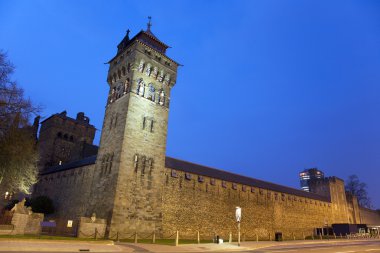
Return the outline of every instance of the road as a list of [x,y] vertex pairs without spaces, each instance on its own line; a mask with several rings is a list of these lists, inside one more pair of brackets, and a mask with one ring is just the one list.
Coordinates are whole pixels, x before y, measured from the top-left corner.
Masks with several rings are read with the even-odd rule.
[[380,241],[365,241],[363,242],[346,243],[332,244],[324,244],[302,245],[293,245],[277,247],[272,247],[261,249],[254,250],[250,251],[245,251],[252,253],[288,253],[286,252],[295,253],[354,253],[380,253]]

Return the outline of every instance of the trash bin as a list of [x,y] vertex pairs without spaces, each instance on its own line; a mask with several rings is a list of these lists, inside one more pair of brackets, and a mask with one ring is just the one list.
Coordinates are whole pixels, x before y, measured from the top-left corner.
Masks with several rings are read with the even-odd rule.
[[276,232],[275,235],[275,241],[282,241],[283,240],[282,236],[282,232]]

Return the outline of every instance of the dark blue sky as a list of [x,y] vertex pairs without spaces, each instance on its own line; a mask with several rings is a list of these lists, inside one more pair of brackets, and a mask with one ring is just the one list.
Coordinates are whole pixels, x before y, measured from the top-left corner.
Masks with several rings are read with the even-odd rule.
[[[0,3],[0,48],[5,49],[17,68],[15,78],[34,102],[45,106],[43,117],[65,110],[72,116],[83,110],[91,119],[92,124],[101,130],[108,87],[106,83],[107,65],[103,64],[115,55],[116,47],[129,27],[133,35],[146,27],[147,16],[153,16],[152,31],[163,41],[172,46],[167,55],[185,65],[179,69],[177,84],[172,91],[167,149],[167,155],[281,184],[299,188],[298,171],[315,166],[327,173],[345,179],[351,174],[357,174],[361,180],[367,183],[374,206],[380,208],[379,184],[380,170],[380,1],[289,1],[193,1],[2,1]],[[98,130],[97,143],[101,134]]]

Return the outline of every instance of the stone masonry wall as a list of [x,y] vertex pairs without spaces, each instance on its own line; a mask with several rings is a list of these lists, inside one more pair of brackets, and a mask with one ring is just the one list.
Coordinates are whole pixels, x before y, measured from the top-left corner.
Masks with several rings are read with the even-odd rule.
[[52,199],[55,207],[55,212],[52,218],[56,217],[72,219],[82,216],[85,212],[90,192],[95,170],[94,171],[94,164],[64,171],[49,174],[41,176],[38,183],[34,189],[33,196],[45,195]]
[[380,211],[377,211],[361,207],[360,208],[360,214],[361,222],[362,224],[377,225],[379,226],[380,224]]
[[202,182],[198,182],[198,176],[193,174],[191,180],[186,180],[184,172],[177,171],[177,177],[171,176],[171,170],[167,169],[165,175],[162,210],[163,208],[163,229],[164,237],[170,235],[176,230],[180,231],[181,238],[195,238],[198,229],[202,237],[210,239],[215,233],[226,239],[231,231],[236,239],[237,228],[234,216],[236,206],[242,207],[242,216],[241,231],[247,239],[254,239],[257,233],[260,239],[269,239],[270,233],[272,240],[275,232],[280,231],[288,238],[294,236],[298,238],[312,234],[314,228],[323,227],[326,222],[333,223],[332,205],[328,202],[305,198],[256,188],[251,192],[251,187],[245,187],[245,192],[242,185],[238,184],[234,190],[233,183],[229,182],[223,188],[221,180],[216,180],[214,185],[210,185],[210,178],[204,177]]

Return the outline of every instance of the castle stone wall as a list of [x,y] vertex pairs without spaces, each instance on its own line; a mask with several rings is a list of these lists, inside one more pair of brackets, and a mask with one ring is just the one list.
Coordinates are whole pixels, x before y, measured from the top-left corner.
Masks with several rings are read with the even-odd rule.
[[360,206],[360,211],[361,223],[363,224],[367,224],[380,226],[380,211],[373,210],[361,207]]
[[326,222],[334,223],[331,203],[322,201],[275,192],[256,188],[253,193],[248,186],[244,192],[242,185],[238,184],[233,189],[233,183],[227,181],[224,189],[221,180],[216,180],[214,185],[210,185],[210,178],[204,177],[202,182],[198,182],[198,175],[191,174],[191,180],[185,179],[185,172],[177,171],[177,177],[171,176],[171,171],[167,168],[163,194],[163,227],[164,237],[179,229],[182,238],[193,238],[198,229],[203,237],[211,238],[215,233],[227,239],[230,231],[236,237],[237,231],[235,216],[235,207],[239,205],[242,209],[242,216],[241,231],[247,239],[254,239],[258,235],[260,239],[269,239],[269,234],[273,240],[274,232],[283,232],[285,236],[300,238],[313,234],[315,228],[324,226]]
[[55,210],[54,217],[73,219],[82,216],[85,212],[88,201],[95,170],[94,169],[94,164],[63,171],[40,176],[40,180],[34,189],[33,196],[45,195],[52,199],[54,204]]

